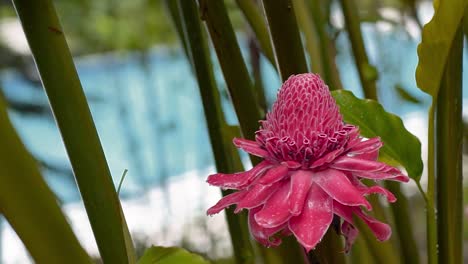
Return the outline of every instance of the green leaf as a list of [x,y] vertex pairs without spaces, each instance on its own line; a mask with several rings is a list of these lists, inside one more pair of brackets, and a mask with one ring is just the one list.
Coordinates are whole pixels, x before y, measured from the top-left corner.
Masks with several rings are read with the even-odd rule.
[[173,247],[164,247],[154,246],[146,250],[144,254],[138,262],[138,264],[178,264],[182,263],[187,264],[206,264],[211,263],[200,256],[189,252],[183,248]]
[[44,180],[34,159],[22,143],[11,123],[7,113],[5,104],[0,93],[0,169],[0,215],[4,215],[7,220],[21,240],[36,263],[68,263],[73,264],[92,263],[90,258],[80,244],[67,221],[58,204],[55,196]]
[[425,92],[435,97],[437,96],[447,59],[459,24],[461,23],[465,10],[468,5],[468,1],[464,0],[453,0],[451,1],[438,1],[434,4],[435,8],[435,12],[431,21],[424,26],[422,33],[422,40],[418,47],[418,54],[419,60],[416,72],[416,81],[419,88]]
[[413,135],[405,128],[401,119],[396,115],[386,112],[382,106],[376,101],[367,99],[363,100],[356,97],[349,91],[342,90],[338,91],[333,91],[332,94],[340,107],[341,112],[346,122],[354,125],[359,126],[362,135],[366,137],[374,137],[379,136],[384,143],[381,153],[385,159],[390,159],[395,161],[405,167],[410,177],[416,181],[419,181],[423,170],[423,163],[421,157],[421,145],[417,137]]

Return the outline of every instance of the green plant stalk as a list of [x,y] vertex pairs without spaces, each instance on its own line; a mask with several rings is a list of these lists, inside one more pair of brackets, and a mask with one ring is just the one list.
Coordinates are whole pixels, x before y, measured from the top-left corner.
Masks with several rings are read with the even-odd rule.
[[261,110],[258,106],[253,85],[239,47],[225,6],[223,1],[213,0],[200,0],[199,5],[201,12],[201,17],[205,22],[218,57],[219,62],[238,118],[243,136],[248,139],[254,140],[256,130],[258,129],[258,120],[262,119],[262,115]]
[[[220,102],[220,98],[214,77],[208,46],[204,37],[196,3],[192,1],[179,0],[178,3],[180,7],[181,17],[181,24],[187,41],[186,45],[190,55],[188,59],[192,61],[193,69],[197,79],[202,100],[213,152],[217,170],[227,173],[232,173],[244,170],[239,156],[232,144],[227,125],[225,121]],[[251,245],[249,231],[246,225],[247,221],[246,213],[235,215],[231,209],[226,211],[227,220],[233,246],[236,263],[255,263],[252,243]],[[223,191],[223,196],[229,194],[229,191]]]
[[[183,49],[187,57],[189,58],[189,49],[187,46],[187,41],[184,34],[183,30],[181,17],[180,17],[178,1],[170,0],[165,0],[164,3],[170,16],[178,35],[181,40],[180,42],[181,42]],[[190,61],[189,59],[189,63],[192,63],[191,59]]]
[[435,112],[434,101],[433,104],[430,108],[429,112],[428,129],[428,181],[426,201],[426,224],[427,252],[428,264],[438,264],[438,249],[437,242],[438,244],[437,233],[437,221],[435,209],[435,144],[434,127],[435,119],[434,121]]
[[293,5],[296,12],[297,16],[298,23],[303,32],[305,37],[306,47],[309,55],[312,72],[320,74],[322,76],[326,75],[325,74],[322,64],[323,59],[320,50],[320,46],[313,19],[311,17],[309,11],[305,2],[305,0],[292,0]]
[[462,165],[462,133],[463,129],[462,114],[462,72],[463,38],[461,25],[459,26],[450,50],[447,62],[443,74],[435,108],[435,114],[436,160],[435,160],[437,192],[437,217],[439,260],[440,263],[454,264],[463,262],[463,242],[462,238],[463,224],[463,188]]
[[261,12],[258,7],[255,3],[255,1],[249,0],[236,0],[237,5],[241,10],[255,34],[262,50],[266,57],[272,65],[276,66],[275,59],[273,51],[267,29],[266,22]]
[[[370,65],[364,43],[360,26],[360,21],[357,7],[355,2],[348,0],[340,0],[342,7],[346,26],[350,40],[356,65],[358,69],[359,76],[365,97],[369,99],[378,100],[376,84],[376,76],[369,76],[369,73],[365,73],[370,69],[376,69]],[[388,182],[384,185],[391,190],[398,198],[398,205],[389,207],[391,208],[399,240],[400,248],[402,254],[402,258],[405,263],[419,263],[419,256],[416,243],[412,231],[412,227],[408,207],[408,201],[401,191],[398,183]]]
[[0,137],[1,141],[0,156],[0,165],[1,169],[0,176],[0,211],[18,235],[36,263],[92,263],[90,258],[81,246],[57,203],[57,199],[47,185],[40,173],[35,160],[28,152],[15,131],[8,117],[5,103],[0,96]]
[[385,187],[389,190],[396,196],[398,204],[394,206],[390,206],[393,215],[393,219],[395,224],[398,235],[400,241],[404,241],[404,243],[400,242],[400,249],[402,256],[403,263],[420,263],[418,251],[418,248],[415,242],[413,232],[412,225],[410,221],[409,210],[408,200],[402,192],[400,183],[389,181],[385,183]]
[[358,264],[356,263],[367,264],[376,263],[376,261],[371,254],[366,242],[362,236],[358,236],[355,242],[352,247],[350,254],[350,259],[349,263],[353,263]]
[[293,6],[290,0],[262,0],[263,7],[267,21],[273,47],[276,59],[277,68],[283,81],[290,77],[290,75],[308,72],[307,65],[301,40],[301,38],[294,11]]
[[[263,8],[268,22],[268,26],[273,44],[278,66],[282,80],[284,81],[292,75],[308,71],[298,26],[291,1],[287,0],[276,1],[272,0],[262,0]],[[326,262],[333,263],[345,263],[344,255],[328,254],[331,252],[338,252],[342,250],[342,245],[334,239],[331,232],[327,232],[319,248],[311,252],[309,255]],[[297,261],[303,261],[302,259],[292,260],[287,256],[299,255],[297,247],[301,247],[296,243],[287,244],[289,248],[282,257],[288,263],[297,263]]]
[[96,240],[102,258],[105,263],[131,263],[136,260],[128,258],[133,254],[126,251],[133,251],[133,247],[127,247],[124,234],[126,228],[123,224],[121,211],[119,202],[112,179],[91,115],[88,105],[54,7],[52,1],[48,0],[29,1],[23,0],[13,0],[15,8],[21,22],[39,72],[53,112],[64,141],[73,169]]
[[322,9],[320,5],[321,1],[317,0],[309,0],[309,8],[317,34],[319,40],[321,57],[322,59],[321,63],[323,68],[323,73],[322,77],[327,84],[331,90],[337,90],[342,89],[342,85],[334,59],[334,52],[331,48],[333,44],[326,31],[327,24],[324,18],[322,13]]
[[345,24],[347,29],[351,44],[353,52],[355,63],[358,69],[359,76],[363,89],[365,97],[371,99],[377,100],[377,90],[375,82],[377,76],[372,76],[367,73],[365,73],[371,69],[375,69],[375,67],[370,65],[366,51],[360,27],[360,21],[356,4],[353,0],[340,0],[342,7],[345,20]]

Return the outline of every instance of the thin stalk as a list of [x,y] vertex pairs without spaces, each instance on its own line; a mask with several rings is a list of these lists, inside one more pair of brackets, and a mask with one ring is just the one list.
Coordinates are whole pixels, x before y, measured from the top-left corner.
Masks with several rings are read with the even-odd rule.
[[252,76],[253,74],[255,93],[256,91],[257,102],[262,111],[263,111],[262,116],[264,116],[268,109],[263,82],[262,80],[261,67],[260,52],[256,41],[255,40],[253,35],[251,35],[248,42],[249,46],[250,62],[252,69]]
[[375,82],[377,76],[374,75],[375,67],[370,64],[366,51],[364,43],[360,26],[360,21],[358,13],[358,9],[354,0],[340,0],[342,7],[345,20],[345,24],[347,29],[351,44],[353,52],[355,63],[358,69],[359,76],[364,93],[366,98],[377,100],[377,90]]
[[292,75],[302,73],[308,72],[308,70],[300,35],[293,6],[290,0],[263,0],[262,2],[264,11],[268,22],[268,26],[275,55],[277,67],[280,73],[281,79],[284,81]]
[[388,189],[396,196],[398,204],[394,206],[390,206],[393,216],[393,218],[398,235],[400,241],[404,241],[404,243],[400,243],[400,251],[401,249],[403,263],[420,263],[418,251],[418,248],[414,239],[413,229],[410,221],[408,200],[402,192],[400,183],[389,181],[385,183],[385,187]]
[[434,121],[435,111],[434,102],[429,111],[428,130],[428,180],[426,206],[426,224],[427,252],[428,264],[438,264],[438,249],[437,245],[438,241],[437,236],[437,221],[435,209],[435,141],[435,132],[434,127],[435,119]]
[[219,62],[238,118],[243,136],[248,139],[254,140],[256,130],[258,129],[258,122],[262,117],[261,111],[256,102],[255,92],[246,65],[244,61],[232,26],[228,16],[227,10],[223,1],[215,0],[200,0],[201,17],[205,22],[218,57]]
[[312,72],[320,74],[323,77],[325,73],[322,64],[323,59],[320,50],[320,46],[318,36],[316,31],[316,27],[307,7],[305,0],[292,0],[293,5],[297,15],[298,23],[305,37],[306,48],[309,56]]
[[436,158],[435,163],[437,191],[437,215],[439,262],[448,264],[463,263],[463,242],[462,238],[463,230],[463,188],[462,165],[462,133],[463,129],[462,114],[462,66],[463,38],[461,25],[459,27],[453,41],[445,68],[435,106],[435,120]]
[[327,24],[325,18],[323,17],[321,5],[322,2],[318,0],[309,0],[309,8],[318,37],[320,46],[320,50],[322,61],[323,73],[322,77],[329,86],[330,90],[335,90],[342,89],[342,85],[335,61],[335,51],[333,50],[334,44],[328,35],[326,30]]
[[133,249],[124,236],[126,226],[112,179],[96,129],[69,50],[54,7],[52,1],[46,0],[29,1],[25,0],[13,0],[15,8],[22,25],[37,66],[45,90],[68,153],[73,169],[96,240],[102,258],[105,263],[132,263]]
[[275,59],[269,36],[265,19],[262,14],[259,8],[253,0],[236,0],[237,5],[238,5],[256,36],[262,50],[266,57],[272,65],[275,65]]
[[[214,77],[208,45],[203,34],[202,28],[196,3],[192,1],[179,0],[181,16],[181,23],[185,37],[190,56],[188,59],[192,60],[193,70],[197,79],[202,100],[213,152],[217,170],[228,173],[242,171],[243,167],[239,156],[236,150],[231,143],[231,138],[224,117],[220,102],[220,98]],[[226,211],[227,220],[233,246],[236,263],[255,263],[254,254],[247,225],[247,218],[245,213],[236,216],[231,209]],[[231,193],[228,191],[223,191],[223,196]]]
[[36,263],[92,263],[90,258],[86,253],[75,236],[65,217],[57,203],[57,199],[47,185],[39,171],[36,161],[28,152],[15,131],[8,117],[5,102],[0,97],[0,137],[1,141],[0,156],[0,210],[22,241]]

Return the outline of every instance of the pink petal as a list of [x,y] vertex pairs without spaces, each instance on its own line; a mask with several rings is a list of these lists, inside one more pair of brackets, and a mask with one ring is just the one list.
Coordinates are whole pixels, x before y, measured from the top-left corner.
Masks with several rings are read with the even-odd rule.
[[341,217],[346,221],[352,224],[353,222],[353,213],[362,219],[369,227],[379,241],[384,241],[389,239],[391,235],[391,230],[390,226],[375,219],[363,213],[359,207],[351,207],[342,205],[334,201],[333,206],[334,213]]
[[361,191],[363,195],[375,194],[375,193],[383,195],[386,197],[388,202],[392,203],[396,201],[397,200],[395,196],[388,190],[380,186],[376,185],[368,188],[362,188]]
[[383,144],[378,136],[377,138],[372,138],[365,141],[362,141],[359,143],[350,148],[349,153],[349,154],[356,155],[375,151],[382,147]]
[[289,212],[293,215],[299,215],[304,206],[304,203],[307,196],[310,188],[312,184],[312,173],[308,171],[299,170],[291,175],[291,184],[288,201],[289,205]]
[[314,248],[320,241],[328,229],[333,219],[333,211],[332,200],[321,188],[314,184],[310,190],[305,204],[301,214],[297,216],[292,217],[289,222],[289,227],[298,240],[301,245],[305,248],[307,252]]
[[344,149],[342,148],[338,148],[340,149],[337,149],[328,153],[322,157],[318,159],[311,164],[310,168],[315,168],[323,165],[332,161],[344,151]]
[[265,228],[272,228],[280,225],[286,222],[290,218],[291,214],[289,213],[288,196],[290,186],[290,182],[288,181],[283,183],[278,189],[266,202],[263,208],[255,215],[255,219],[257,223],[261,226]]
[[262,208],[260,207],[250,209],[248,218],[250,232],[257,241],[263,245],[268,247],[271,246],[278,246],[281,242],[280,238],[275,237],[271,237],[275,234],[285,228],[285,225],[281,225],[277,227],[273,228],[265,228],[257,224],[255,220],[255,214]]
[[263,161],[248,171],[238,173],[230,174],[225,174],[221,173],[210,175],[207,180],[208,183],[212,185],[224,188],[233,189],[239,189],[244,187],[251,183],[256,177],[263,174],[267,169],[271,167],[271,164],[265,161]]
[[409,177],[400,173],[400,174],[387,173],[383,172],[366,172],[362,171],[364,172],[355,172],[354,174],[359,177],[368,179],[377,180],[390,180],[403,182],[407,182],[409,181]]
[[219,213],[221,211],[227,207],[231,205],[239,202],[247,193],[246,191],[238,191],[223,197],[222,199],[218,201],[215,205],[207,210],[207,215],[211,215]]
[[[370,160],[361,159],[353,157],[346,156],[342,156],[334,161],[334,162],[330,164],[330,167],[341,170],[352,171],[362,171],[371,172],[382,171],[388,169],[389,166],[384,163],[379,162]],[[394,170],[398,171],[395,167]]]
[[345,244],[345,252],[347,253],[349,252],[357,237],[359,233],[358,229],[356,228],[350,223],[346,221],[344,221],[341,227],[341,231],[343,235],[344,235],[346,239]]
[[357,215],[367,224],[374,234],[379,241],[384,241],[388,240],[391,236],[392,232],[390,226],[375,219],[365,214],[360,210],[355,210],[355,214]]
[[336,200],[342,204],[350,206],[365,206],[369,210],[371,210],[371,206],[370,204],[361,193],[350,181],[345,174],[337,170],[331,169],[324,170],[314,173],[313,180],[329,195],[335,200]]
[[237,213],[241,211],[242,209],[246,208],[248,209],[260,206],[261,205],[279,188],[280,184],[281,183],[277,183],[272,185],[267,185],[257,184],[247,191],[247,193],[240,202],[237,203],[237,206],[234,212]]
[[233,142],[236,147],[240,148],[249,153],[256,156],[261,157],[268,157],[269,155],[268,151],[264,149],[255,141],[248,140],[240,138],[235,138],[234,137]]
[[288,167],[283,165],[278,165],[268,170],[263,176],[259,177],[256,183],[263,184],[271,184],[279,181],[284,178],[283,177],[287,175],[288,171]]

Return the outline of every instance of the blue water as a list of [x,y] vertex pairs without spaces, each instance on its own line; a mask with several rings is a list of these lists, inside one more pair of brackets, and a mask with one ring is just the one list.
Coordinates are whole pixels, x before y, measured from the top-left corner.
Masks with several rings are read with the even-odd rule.
[[[122,196],[129,197],[140,194],[150,187],[160,184],[169,178],[187,171],[203,169],[213,164],[213,158],[206,129],[203,111],[197,85],[180,49],[174,51],[164,48],[157,48],[149,53],[147,63],[142,62],[140,54],[109,54],[75,59],[75,61],[109,165],[115,183],[117,184],[124,170],[129,170],[122,192]],[[426,112],[431,99],[416,88],[414,73],[417,63],[416,49],[418,40],[412,39],[405,33],[398,31],[383,33],[377,31],[372,27],[365,27],[365,40],[371,61],[378,67],[380,73],[378,83],[381,102],[388,111],[401,115],[415,111]],[[69,169],[70,165],[58,130],[51,116],[21,115],[12,111],[11,117],[20,135],[31,152],[40,159],[62,168]],[[24,80],[21,75],[11,70],[0,75],[2,87],[7,97],[26,102],[37,102],[47,105],[47,98],[40,87]],[[360,84],[350,51],[346,34],[341,34],[338,39],[338,54],[337,61],[344,87],[361,96]],[[69,202],[79,200],[79,195],[73,177],[66,173],[60,173],[45,169],[44,174],[49,184],[62,201]],[[270,104],[274,100],[276,92],[281,84],[271,65],[263,59],[262,66],[267,98]],[[403,86],[412,94],[424,103],[418,105],[406,102],[398,97],[394,87],[397,83]],[[236,118],[227,96],[223,96],[223,104],[227,120],[231,123],[237,123]],[[222,94],[226,95],[222,74],[218,68],[216,75]],[[465,84],[468,77],[465,71],[463,76]],[[464,92],[465,99],[467,94],[465,85]],[[464,60],[466,66],[466,52]]]

